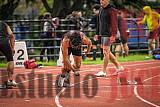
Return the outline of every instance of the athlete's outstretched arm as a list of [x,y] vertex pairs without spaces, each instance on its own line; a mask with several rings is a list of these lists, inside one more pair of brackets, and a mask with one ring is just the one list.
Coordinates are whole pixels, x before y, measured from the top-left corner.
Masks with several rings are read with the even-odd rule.
[[92,45],[92,43],[90,39],[85,36],[83,36],[82,40],[83,44],[86,44],[87,46],[87,51],[84,53],[87,54],[90,52]]
[[139,25],[144,24],[145,23],[147,19],[146,18],[148,17],[144,16],[144,18],[136,23]]

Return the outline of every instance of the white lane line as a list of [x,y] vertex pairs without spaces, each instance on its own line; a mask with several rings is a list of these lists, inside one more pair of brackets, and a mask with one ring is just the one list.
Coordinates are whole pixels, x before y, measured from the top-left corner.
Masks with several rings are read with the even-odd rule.
[[[146,103],[152,106],[156,107],[160,107],[160,106],[155,104],[151,102],[146,100],[139,95],[138,93],[137,86],[135,86],[134,89],[134,93],[137,98]],[[149,80],[160,76],[160,74],[155,76],[154,76],[144,80],[144,82],[148,81]]]
[[[39,73],[45,72],[43,73],[47,72],[48,73],[52,71],[59,70],[61,69],[59,68],[50,68],[52,69],[48,68],[50,69],[33,69],[35,70],[34,72],[31,68],[31,71],[29,71],[21,73],[16,73],[13,75],[20,74],[28,74],[32,72]],[[143,65],[153,64],[158,63],[157,61],[148,62],[144,61]],[[134,66],[141,65],[143,64],[133,64],[129,65],[122,65],[127,67]],[[114,68],[113,65],[110,64],[108,68]],[[0,76],[0,78],[8,76],[6,75],[4,76]],[[93,66],[97,66],[98,65],[102,66],[103,65],[98,64]],[[88,65],[91,66],[92,66],[92,65]],[[100,69],[102,68],[97,68]],[[90,71],[92,70],[87,70]],[[131,63],[131,62],[130,61],[130,63]],[[142,62],[141,61],[141,63],[142,63]],[[128,64],[128,63],[127,62],[127,64]],[[95,70],[95,69],[94,68],[94,70]],[[97,70],[97,69],[96,68],[96,70]],[[84,71],[84,70],[83,69],[83,71]]]
[[[41,78],[35,78],[30,80],[26,80],[18,83],[19,84],[20,83],[24,83],[35,80],[42,79],[47,79],[47,77],[45,76]],[[92,72],[92,70],[82,70],[84,71],[80,71],[80,73],[87,72]],[[41,70],[39,71],[34,71],[37,72],[43,72],[41,71],[45,72],[45,70]],[[58,74],[54,75],[51,76],[55,77],[58,76],[56,75]],[[109,75],[107,76],[109,77],[113,75],[111,74]],[[133,65],[126,65],[129,66],[135,66]],[[152,68],[158,68],[156,67],[149,67]],[[30,72],[28,73],[24,73],[27,74],[32,73]],[[54,69],[50,69],[48,71],[52,70]],[[142,69],[145,70],[146,70],[146,68]],[[110,79],[108,78],[103,78],[106,79]],[[112,68],[114,67],[110,67],[108,68]],[[135,69],[138,70],[140,69]],[[128,72],[130,72],[129,70]],[[148,63],[147,62],[147,64],[148,64]],[[136,63],[136,65],[137,65],[137,64]],[[72,73],[73,73],[73,72],[72,71]],[[98,78],[98,77],[97,76],[97,78]],[[99,78],[100,78],[100,77],[99,76]]]
[[[58,107],[64,107],[60,104],[59,99],[60,95],[64,92],[66,88],[62,88],[62,90],[57,94],[55,98],[55,102],[57,106]],[[84,81],[79,82],[77,83],[71,84],[70,88],[76,85],[76,84],[80,84],[86,81],[88,81],[89,80],[84,80]],[[93,78],[89,79],[90,82],[90,80],[95,79],[97,78]]]
[[[55,102],[57,106],[58,107],[64,107],[60,104],[59,99],[60,95],[64,92],[66,88],[64,88],[56,95],[55,100]],[[70,88],[75,86],[76,84],[80,84],[86,81],[91,81],[89,80],[97,79],[97,77],[93,78],[76,83],[70,85],[72,86]],[[109,77],[113,75],[111,75],[106,76]],[[109,86],[105,86],[103,87],[107,87]],[[109,87],[111,87],[110,85]],[[98,95],[97,97],[99,97]]]
[[[124,66],[127,66],[130,67],[130,66],[137,66],[137,65],[147,65],[147,64],[153,64],[158,62],[153,61],[153,62],[146,62],[144,61],[145,63],[140,63],[140,64],[124,65]],[[58,102],[56,104],[59,104],[57,106],[59,107],[63,107],[63,106],[60,106],[60,103],[59,103],[59,96],[65,91],[65,89],[62,89],[57,95],[59,95],[56,97],[56,102]],[[53,69],[53,68],[52,69],[43,69],[43,70],[38,70],[37,68],[36,70],[38,70],[38,71],[34,71],[34,72],[44,72],[49,70],[60,70],[60,68],[57,69]],[[29,82],[29,81],[38,80],[38,79],[46,79],[46,77],[43,78],[35,78],[31,80],[27,80],[19,83],[25,83],[25,82]],[[31,73],[32,71],[31,72],[19,73],[18,74],[28,74]],[[84,70],[80,72],[92,71],[92,70]],[[83,83],[84,81],[81,81],[80,83],[77,84],[80,84]],[[114,68],[114,67],[108,67],[108,68]],[[76,85],[77,83],[76,84],[72,84],[73,86]],[[57,75],[52,75],[52,76],[57,76]],[[0,76],[0,77],[3,77],[3,76]],[[92,78],[92,79],[95,79],[95,78]],[[94,66],[95,66],[95,65]],[[95,70],[95,69],[94,69]],[[59,106],[58,106],[59,105]]]
[[[159,61],[155,60],[146,60],[142,61],[133,61],[125,62],[121,62],[122,66],[124,64],[125,66],[125,64],[129,65],[127,64],[140,63],[159,63]],[[97,64],[93,65],[82,65],[85,66],[90,66],[101,65],[103,64]],[[113,64],[109,63],[109,67],[111,64],[111,66],[115,66]]]
[[[37,70],[39,69],[34,69],[34,72],[33,69],[30,70],[32,71],[28,71],[19,73],[15,73],[13,76],[17,75],[18,74],[22,74],[26,75],[32,73],[32,72],[36,73],[40,73],[45,72],[48,73],[48,71],[51,71],[56,70],[54,69],[42,69],[44,70],[41,69]],[[5,76],[0,76],[0,78],[9,76],[7,75],[3,75]],[[55,69],[57,70],[59,70],[59,69]],[[46,71],[47,71],[47,72],[46,72]]]
[[26,99],[23,101],[27,102],[32,101],[30,99]]
[[160,74],[146,79],[143,81],[145,82],[152,79],[157,77],[160,76]]
[[[56,103],[57,107],[64,107],[60,104],[59,99],[60,96],[65,91],[66,88],[64,90],[62,90],[56,95],[56,97],[55,97],[55,103]],[[146,64],[153,64],[153,62],[149,63],[147,61],[146,63],[140,63],[140,64],[125,65],[125,66],[137,66],[137,65],[146,65]],[[84,81],[79,82],[78,84],[80,84],[83,83]],[[150,67],[150,68],[157,68],[157,67]],[[73,86],[78,83],[72,84]],[[108,68],[113,68],[113,67],[108,67]],[[88,71],[91,71],[91,70],[88,70]],[[92,79],[95,79],[95,78],[92,78]],[[108,75],[111,76],[111,75]],[[157,63],[157,62],[156,62]],[[124,66],[124,65],[123,65]],[[87,70],[86,70],[87,71]],[[134,70],[135,71],[135,70]],[[82,71],[83,72],[83,71]]]
[[62,88],[62,90],[57,94],[55,98],[55,102],[58,107],[64,107],[60,104],[59,99],[60,95],[66,90],[66,88]]

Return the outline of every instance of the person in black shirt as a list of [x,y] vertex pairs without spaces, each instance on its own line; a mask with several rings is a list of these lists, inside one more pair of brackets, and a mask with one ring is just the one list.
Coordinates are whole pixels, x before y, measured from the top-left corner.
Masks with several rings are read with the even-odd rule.
[[[55,29],[51,19],[52,19],[51,14],[52,13],[46,12],[44,16],[43,31],[42,36],[41,34],[41,39],[45,39],[54,38],[55,36]],[[43,61],[43,56],[41,56],[45,54],[45,50],[47,50],[47,54],[48,55],[51,54],[49,55],[53,54],[53,48],[48,48],[52,46],[53,46],[53,41],[49,40],[50,41],[46,40],[44,41],[43,42],[43,47],[45,48],[42,48],[40,53],[41,57],[40,55],[40,61]],[[52,57],[48,56],[47,57],[49,63],[49,61],[50,61]]]
[[103,50],[104,57],[103,70],[95,74],[97,76],[106,76],[107,68],[109,61],[109,60],[116,66],[116,70],[115,74],[119,73],[118,72],[123,70],[124,69],[117,61],[114,55],[111,53],[110,48],[111,44],[115,41],[115,37],[117,33],[117,11],[114,7],[109,4],[110,0],[100,0],[101,8],[99,12],[98,23],[97,31],[99,36],[100,34],[101,38],[101,43]]
[[92,8],[94,9],[92,9],[94,14],[93,15],[90,22],[91,26],[92,29],[96,29],[97,27],[97,23],[98,17],[100,6],[99,4],[95,4],[95,6],[94,4]]
[[93,58],[93,60],[96,60],[97,53],[96,52],[98,49],[99,40],[98,39],[98,35],[94,35],[94,36],[95,37],[91,38],[92,44]]
[[116,43],[115,54],[115,56],[118,58],[122,53],[123,55],[124,56],[128,56],[129,46],[128,48],[128,44],[127,41],[128,43],[129,34],[129,30],[127,30],[127,25],[122,12],[120,11],[119,10],[118,17],[118,29],[119,33],[118,31],[117,36],[115,43]]

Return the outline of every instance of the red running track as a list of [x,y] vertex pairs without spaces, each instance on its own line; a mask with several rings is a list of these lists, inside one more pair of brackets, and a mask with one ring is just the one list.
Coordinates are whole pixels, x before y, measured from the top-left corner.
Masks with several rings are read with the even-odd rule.
[[[15,77],[19,84],[17,88],[5,90],[0,88],[0,107],[22,107],[20,106],[27,107],[108,107],[106,106],[113,107],[160,107],[160,61],[156,60],[150,60],[152,61],[130,62],[126,62],[121,64],[126,68],[123,72],[116,76],[109,75],[115,71],[115,67],[111,64],[109,65],[108,74],[109,76],[105,77],[101,77],[97,78],[93,74],[102,69],[102,65],[83,65],[80,73],[80,77],[74,77],[73,73],[71,73],[71,88],[59,88],[55,86],[55,81],[57,76],[60,72],[60,67],[47,67],[39,69],[31,70],[27,70],[23,68],[17,68],[15,71]],[[127,79],[132,81],[136,77],[141,78],[143,85],[118,85],[117,78],[122,75],[127,77]],[[0,80],[4,80],[5,78],[4,74],[2,77],[3,70],[1,69]]]

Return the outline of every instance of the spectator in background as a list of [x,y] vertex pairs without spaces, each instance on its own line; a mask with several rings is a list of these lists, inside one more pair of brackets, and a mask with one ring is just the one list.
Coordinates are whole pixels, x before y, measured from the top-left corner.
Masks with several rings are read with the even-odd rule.
[[121,55],[119,54],[123,54],[125,56],[129,55],[128,54],[129,48],[128,47],[127,40],[128,42],[129,33],[127,29],[127,25],[122,12],[119,11],[118,14],[117,19],[118,17],[118,28],[117,37],[115,43],[116,41],[115,56],[118,57]]
[[[41,35],[41,38],[44,39],[54,38],[55,36],[55,30],[54,26],[52,22],[52,18],[50,13],[48,12],[46,12],[44,16],[43,32]],[[45,50],[47,50],[47,55],[51,54],[50,55],[53,53],[53,49],[49,47],[53,46],[53,41],[51,40],[44,40],[43,43],[43,47],[40,53],[41,57],[40,55],[40,61],[43,61],[43,56],[41,55],[45,55]],[[49,56],[47,56],[48,62],[50,61],[51,57]]]
[[96,29],[97,27],[97,23],[98,17],[100,6],[99,4],[95,4],[94,6],[93,4],[92,11],[93,11],[93,15],[90,22],[91,26],[92,29]]
[[[20,40],[20,37],[22,35],[16,32],[20,32],[20,24],[18,23],[13,23],[13,31],[15,34],[14,33],[15,40]],[[14,18],[14,20],[20,20],[19,16],[17,15],[15,15]]]
[[151,55],[152,50],[154,49],[153,44],[154,41],[156,40],[158,32],[159,22],[160,16],[157,12],[153,11],[152,10],[150,6],[145,6],[144,8],[143,6],[143,11],[145,15],[144,16],[143,20],[139,21],[138,24],[147,24],[147,26],[149,30],[148,43],[149,41],[149,50],[150,48],[149,54]]
[[7,59],[8,64],[7,67],[8,80],[7,83],[8,86],[15,86],[18,84],[13,80],[14,66],[13,56],[15,52],[14,45],[14,41],[15,41],[13,33],[10,28],[7,24],[1,21],[0,22],[0,52],[2,52]]
[[89,23],[89,30],[92,30],[91,33],[90,31],[88,36],[90,37],[94,37],[92,36],[96,34],[97,33],[93,31],[94,30],[97,28],[97,23],[98,17],[100,6],[99,4],[96,4],[92,6],[92,10],[93,14]]
[[[91,24],[91,29],[97,29],[98,24],[97,23],[98,23],[98,15],[99,15],[100,5],[98,4],[93,5],[92,10],[93,11],[93,15],[91,19],[90,24]],[[100,52],[102,53],[100,55],[100,59],[103,60],[103,48],[102,48],[102,45],[100,45]],[[98,40],[100,41],[101,38],[100,36],[98,36]],[[89,35],[93,35],[93,33],[91,34],[90,32]],[[97,37],[97,36],[94,34],[94,37]],[[94,53],[93,58],[96,53]],[[97,32],[96,33],[98,34]],[[93,36],[92,36],[93,37]],[[100,42],[99,42],[100,43]],[[94,44],[94,43],[93,44]],[[95,51],[95,50],[94,51]],[[94,58],[93,59],[94,59]]]
[[[52,23],[54,27],[55,31],[59,26],[59,18],[57,17],[53,18],[52,19]],[[56,34],[55,33],[55,35],[56,35]]]
[[93,60],[96,60],[96,56],[97,56],[96,52],[98,49],[99,40],[98,39],[98,35],[93,35],[95,36],[91,39],[92,43],[92,47],[93,55]]
[[72,30],[84,30],[88,25],[88,21],[83,17],[82,16],[82,12],[80,11],[73,11],[72,14],[69,15],[65,18],[69,20],[69,24],[73,24],[76,26],[69,26],[69,28],[67,29]]

